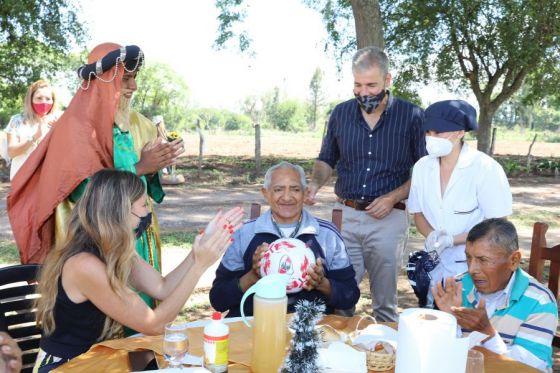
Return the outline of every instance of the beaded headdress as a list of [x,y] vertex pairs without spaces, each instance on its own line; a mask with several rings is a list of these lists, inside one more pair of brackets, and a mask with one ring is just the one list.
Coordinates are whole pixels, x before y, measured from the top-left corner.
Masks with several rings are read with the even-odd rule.
[[[111,51],[95,61],[81,66],[78,70],[78,74],[81,79],[87,80],[87,84],[84,87],[84,83],[80,84],[80,89],[87,90],[89,87],[92,79],[98,79],[104,82],[110,82],[114,80],[117,74],[119,64],[121,64],[126,72],[131,72],[135,71],[143,64],[144,58],[142,50],[137,45],[132,45],[128,46],[122,46],[117,49]],[[107,79],[102,78],[102,75],[113,67],[113,74]]]

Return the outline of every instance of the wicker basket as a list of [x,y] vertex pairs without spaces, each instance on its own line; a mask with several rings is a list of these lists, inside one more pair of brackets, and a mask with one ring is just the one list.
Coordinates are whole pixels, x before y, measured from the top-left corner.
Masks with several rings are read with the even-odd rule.
[[366,351],[367,365],[369,370],[378,371],[385,371],[391,369],[395,366],[396,355],[394,350],[388,352],[370,351]]
[[[354,347],[361,351],[366,352],[367,366],[369,370],[378,371],[385,371],[394,368],[395,364],[396,356],[396,352],[393,347],[393,346],[388,343],[383,342],[383,351],[374,351],[364,348],[360,345]],[[351,333],[352,339],[353,339],[360,334],[359,326],[361,322],[365,319],[369,319],[376,323],[376,319],[371,316],[367,315],[362,317],[361,317],[356,326],[355,330]]]

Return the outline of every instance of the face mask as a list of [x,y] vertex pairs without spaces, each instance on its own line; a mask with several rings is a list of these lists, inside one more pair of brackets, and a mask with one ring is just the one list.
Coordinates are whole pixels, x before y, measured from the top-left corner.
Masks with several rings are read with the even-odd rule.
[[40,117],[44,117],[50,111],[54,104],[50,103],[32,103],[32,107],[35,113]]
[[133,213],[132,214],[140,218],[140,222],[135,230],[135,235],[136,239],[139,239],[142,235],[148,228],[151,224],[152,220],[152,214],[151,212],[146,215],[141,217]]
[[377,95],[371,95],[361,96],[354,94],[361,108],[368,114],[370,114],[377,108],[384,98],[386,93],[384,89]]
[[447,155],[451,153],[453,147],[453,143],[449,139],[431,136],[426,136],[426,149],[429,155],[433,157],[442,157]]

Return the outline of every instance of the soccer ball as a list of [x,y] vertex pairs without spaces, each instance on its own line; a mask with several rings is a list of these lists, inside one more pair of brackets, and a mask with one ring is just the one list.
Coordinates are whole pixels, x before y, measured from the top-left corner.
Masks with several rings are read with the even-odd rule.
[[282,238],[271,243],[260,262],[260,273],[262,277],[272,274],[287,274],[290,278],[287,287],[287,293],[296,293],[302,290],[305,282],[305,275],[310,265],[315,263],[315,256],[312,250],[303,242],[297,239],[289,238]]

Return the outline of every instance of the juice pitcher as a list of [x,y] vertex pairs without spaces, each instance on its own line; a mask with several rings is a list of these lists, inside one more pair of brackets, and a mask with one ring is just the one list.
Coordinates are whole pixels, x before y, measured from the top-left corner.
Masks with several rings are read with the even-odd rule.
[[286,326],[287,304],[286,287],[289,276],[276,274],[272,274],[262,278],[246,291],[241,301],[241,314],[245,323],[250,327],[252,327],[245,318],[244,309],[244,302],[249,295],[255,293],[253,305],[254,309],[253,334],[253,343],[251,365],[251,370],[256,373],[264,373],[277,372],[281,366],[285,357],[286,349],[287,325]]

